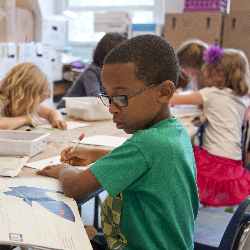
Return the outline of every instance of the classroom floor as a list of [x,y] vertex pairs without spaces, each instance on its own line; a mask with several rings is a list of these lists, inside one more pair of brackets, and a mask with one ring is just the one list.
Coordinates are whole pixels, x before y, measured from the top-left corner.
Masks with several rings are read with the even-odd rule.
[[[92,225],[93,227],[94,217],[94,198],[92,199],[86,203],[82,205],[81,210],[81,216],[84,226]],[[100,194],[99,193],[99,197],[101,201],[102,202],[103,202],[108,192],[104,191]],[[101,228],[100,210],[100,206],[99,205],[98,227]]]

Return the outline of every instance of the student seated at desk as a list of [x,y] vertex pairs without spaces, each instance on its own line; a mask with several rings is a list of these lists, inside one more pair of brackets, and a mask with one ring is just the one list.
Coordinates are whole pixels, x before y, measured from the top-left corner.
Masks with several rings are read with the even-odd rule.
[[184,95],[174,94],[170,101],[170,105],[190,104],[203,105],[203,112],[207,119],[203,143],[202,147],[193,146],[195,159],[197,168],[197,184],[201,203],[210,206],[231,206],[240,204],[246,197],[250,195],[250,174],[243,166],[242,162],[241,139],[241,128],[246,110],[248,106],[248,87],[250,79],[248,61],[243,51],[231,49],[223,49],[218,46],[212,45],[206,52],[205,63],[202,69],[203,81],[205,87],[189,95]]
[[61,182],[63,191],[68,197],[79,197],[102,186],[109,192],[102,206],[101,218],[103,231],[107,242],[107,249],[126,249],[130,250],[161,249],[189,250],[193,249],[194,223],[198,212],[199,204],[198,193],[196,183],[196,168],[191,144],[188,133],[179,120],[171,115],[169,101],[173,94],[178,81],[179,68],[177,56],[173,48],[166,40],[159,36],[149,35],[141,35],[132,38],[116,46],[105,58],[102,74],[102,81],[106,92],[100,95],[104,105],[108,106],[118,129],[123,129],[127,134],[134,134],[120,146],[112,151],[79,147],[70,153],[71,147],[63,150],[61,160],[73,165],[87,165],[94,162],[87,170],[81,171],[65,163],[55,166],[49,166],[36,173],[57,178]]
[[31,62],[25,62],[11,68],[4,78],[0,83],[0,129],[13,130],[25,125],[31,125],[35,126],[38,125],[39,117],[46,119],[53,125],[51,126],[66,130],[67,126],[60,112],[41,104],[46,99],[50,97],[50,83],[46,76],[38,66]]
[[177,51],[177,56],[179,61],[180,69],[180,77],[184,80],[188,80],[188,85],[184,88],[187,89],[198,90],[202,88],[202,81],[200,81],[201,73],[201,69],[205,61],[203,57],[204,57],[204,51],[208,48],[208,44],[198,39],[190,39],[181,44]]
[[[77,97],[94,96],[98,97],[104,90],[102,85],[101,76],[101,70],[103,66],[103,62],[105,57],[108,53],[111,50],[120,43],[124,41],[124,37],[120,34],[116,32],[112,33],[107,33],[99,42],[94,52],[93,57],[93,63],[86,69],[82,72],[70,88],[65,95],[65,97]],[[57,109],[64,108],[65,106],[65,100],[61,99],[57,105]]]

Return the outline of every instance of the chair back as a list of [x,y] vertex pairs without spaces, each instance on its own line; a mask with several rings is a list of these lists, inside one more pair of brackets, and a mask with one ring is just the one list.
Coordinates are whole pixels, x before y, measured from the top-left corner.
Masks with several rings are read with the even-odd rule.
[[250,196],[248,196],[239,206],[235,212],[226,229],[221,240],[218,250],[249,250],[250,248]]

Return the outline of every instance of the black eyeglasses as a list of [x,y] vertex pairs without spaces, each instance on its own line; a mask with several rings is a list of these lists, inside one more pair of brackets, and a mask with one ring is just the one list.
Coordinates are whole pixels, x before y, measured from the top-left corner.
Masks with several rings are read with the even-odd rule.
[[157,82],[135,92],[128,95],[122,95],[111,97],[107,96],[107,94],[105,93],[99,94],[100,98],[105,106],[110,107],[111,101],[113,102],[116,107],[126,107],[128,104],[128,99],[135,96],[140,94],[144,91],[148,89],[161,83],[162,82]]

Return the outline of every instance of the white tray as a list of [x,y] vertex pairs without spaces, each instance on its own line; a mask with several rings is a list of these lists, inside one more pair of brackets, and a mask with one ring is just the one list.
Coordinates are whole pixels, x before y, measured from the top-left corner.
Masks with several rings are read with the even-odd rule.
[[68,116],[79,118],[83,120],[88,121],[107,120],[112,119],[112,114],[109,113],[109,108],[104,105],[99,97],[63,97],[66,103],[66,111]]
[[23,156],[25,155],[31,157],[39,153],[44,150],[46,142],[46,137],[51,133],[45,133],[29,131],[24,131],[4,130],[0,130],[0,155],[3,156],[11,156],[9,155],[18,156]]

